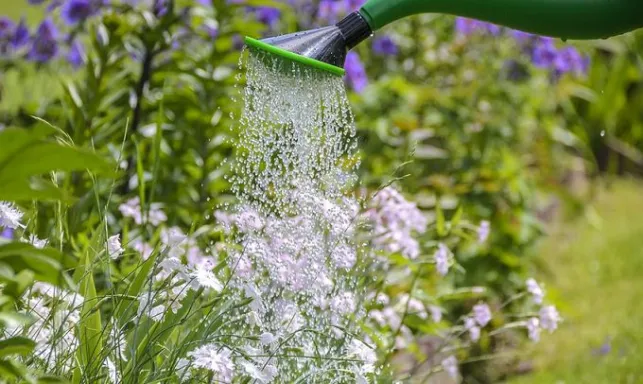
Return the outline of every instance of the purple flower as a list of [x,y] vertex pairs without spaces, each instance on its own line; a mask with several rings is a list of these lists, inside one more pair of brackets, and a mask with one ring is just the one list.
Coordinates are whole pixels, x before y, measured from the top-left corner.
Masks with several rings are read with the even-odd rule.
[[67,0],[63,5],[61,9],[61,16],[65,23],[69,25],[74,25],[87,19],[94,11],[92,4],[89,0]]
[[245,44],[243,39],[241,35],[237,34],[236,34],[232,36],[233,49],[236,50],[241,50],[244,46]]
[[84,48],[79,41],[75,41],[70,45],[69,51],[67,55],[67,59],[71,65],[75,68],[77,68],[84,64],[85,60],[85,55]]
[[543,68],[550,68],[553,64],[557,57],[558,52],[551,38],[540,38],[533,49],[532,56],[532,61],[535,66]]
[[257,17],[259,21],[267,25],[271,26],[275,24],[279,19],[281,15],[281,11],[279,9],[271,7],[260,7],[256,9]]
[[368,84],[368,81],[365,69],[357,53],[353,52],[349,52],[346,58],[345,65],[347,80],[350,85],[355,92],[361,93],[365,89]]
[[534,47],[532,53],[532,61],[534,65],[541,68],[545,68],[553,70],[556,75],[560,75],[571,72],[578,74],[582,74],[587,72],[589,64],[589,58],[582,55],[573,47],[569,46],[561,49],[556,49],[553,39],[549,38],[539,38]]
[[15,29],[11,42],[14,49],[20,48],[26,45],[29,41],[30,35],[29,30],[23,17],[20,22]]
[[166,0],[154,0],[153,9],[153,13],[154,13],[156,17],[162,17],[166,15],[168,11],[168,1]]
[[456,32],[463,35],[467,35],[476,33],[480,32],[485,33],[489,33],[493,35],[499,35],[501,31],[501,27],[497,25],[493,24],[472,19],[465,18],[461,17],[457,17],[455,22],[455,26]]
[[45,2],[47,0],[28,0],[28,3],[32,5],[39,5]]
[[339,15],[346,13],[347,9],[347,5],[343,1],[327,0],[321,0],[320,4],[319,2],[318,18],[328,23],[336,23],[339,19]]
[[577,74],[582,74],[586,72],[588,68],[588,61],[573,47],[569,46],[564,48],[560,50],[558,55],[554,61],[554,67],[556,72],[560,74],[568,72],[573,72]]
[[54,0],[46,7],[46,10],[47,12],[51,12],[62,5],[63,5],[63,0]]
[[14,231],[12,228],[5,228],[0,234],[0,238],[9,239],[13,239],[13,235]]
[[0,17],[0,40],[4,40],[9,39],[12,37],[15,24],[12,20],[6,17]]
[[388,36],[383,36],[375,39],[374,40],[372,45],[373,51],[376,55],[385,56],[393,56],[398,54],[398,48],[395,42]]
[[519,42],[525,42],[530,39],[534,37],[534,35],[530,33],[525,32],[518,30],[511,30],[511,34],[513,38]]
[[491,311],[488,305],[483,303],[479,303],[473,307],[473,317],[478,324],[482,327],[486,326],[490,322],[492,318]]
[[206,33],[211,39],[215,39],[218,37],[219,33],[219,29],[217,25],[207,24],[203,26],[203,28]]
[[344,0],[347,1],[349,11],[351,12],[359,10],[365,2],[365,0]]
[[56,56],[58,52],[58,43],[56,39],[58,34],[58,32],[53,22],[49,17],[40,24],[34,37],[32,43],[28,58],[33,61],[42,63],[50,60]]

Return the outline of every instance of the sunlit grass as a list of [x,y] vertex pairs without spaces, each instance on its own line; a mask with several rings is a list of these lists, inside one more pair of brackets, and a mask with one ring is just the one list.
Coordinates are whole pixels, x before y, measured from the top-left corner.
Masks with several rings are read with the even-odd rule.
[[511,381],[514,383],[640,383],[643,378],[643,307],[640,302],[643,288],[643,184],[627,181],[618,181],[602,192],[595,206],[601,218],[600,223],[589,224],[592,220],[582,220],[559,228],[554,235],[539,250],[552,273],[542,277],[548,286],[566,305],[561,308],[566,320],[559,331],[552,335],[547,335],[533,351],[537,371],[531,375]]

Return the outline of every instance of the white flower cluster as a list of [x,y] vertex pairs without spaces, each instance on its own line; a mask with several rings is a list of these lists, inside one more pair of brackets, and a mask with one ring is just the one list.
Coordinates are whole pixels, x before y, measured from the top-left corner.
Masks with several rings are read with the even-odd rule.
[[[198,251],[198,257],[194,257],[190,264],[190,249],[193,256],[197,253],[193,250],[198,247],[190,242],[188,238],[177,228],[172,228],[162,233],[161,240],[168,254],[158,264],[158,269],[152,281],[152,286],[139,296],[138,316],[146,315],[155,321],[160,321],[169,308],[173,313],[177,313],[182,306],[181,302],[187,295],[189,291],[202,289],[207,292],[219,292],[223,289],[223,285],[212,271],[214,264],[213,258],[205,257]],[[184,264],[181,260],[182,255],[188,258],[188,265]],[[164,288],[152,289],[157,286],[161,286]]]
[[162,209],[162,204],[158,203],[154,203],[150,204],[149,210],[144,210],[140,205],[140,199],[138,196],[128,200],[119,206],[119,210],[124,217],[132,218],[137,225],[141,225],[148,222],[153,225],[157,226],[166,221],[167,217],[165,213]]
[[543,305],[543,301],[545,294],[544,290],[536,280],[530,277],[526,282],[527,291],[530,295],[534,303],[540,307],[539,309],[538,316],[531,317],[525,322],[525,326],[528,332],[528,336],[532,341],[536,342],[540,340],[541,329],[545,329],[551,333],[557,329],[558,323],[562,320],[555,306],[551,305]]
[[0,227],[11,228],[9,229],[25,228],[21,221],[23,213],[11,203],[7,202],[0,201]]
[[413,259],[417,258],[420,253],[420,248],[418,242],[414,237],[414,232],[420,234],[425,232],[428,224],[428,221],[414,203],[408,201],[395,189],[389,186],[381,190],[374,196],[371,209],[368,210],[365,215],[373,223],[374,227],[373,231],[374,237],[373,243],[378,248],[390,252],[398,252],[408,258]]
[[[257,211],[249,207],[244,207],[238,214],[226,215],[219,212],[215,214],[228,228],[235,226],[242,234],[240,242],[243,250],[238,252],[231,252],[229,264],[235,275],[236,284],[243,286],[250,282],[260,286],[267,284],[282,290],[282,297],[305,297],[320,307],[334,309],[341,307],[344,313],[350,306],[333,304],[342,297],[347,297],[347,293],[333,291],[337,275],[354,267],[358,257],[357,249],[351,241],[355,228],[354,222],[358,215],[358,206],[350,199],[340,199],[333,201],[312,194],[299,193],[298,208],[303,213],[293,217],[280,218],[263,216]],[[331,293],[336,297],[330,302]]]
[[227,347],[214,344],[206,344],[188,353],[187,357],[179,360],[178,365],[179,376],[183,376],[183,381],[189,381],[194,371],[201,370],[206,370],[213,374],[213,378],[216,382],[229,383],[239,376],[247,377],[258,383],[263,384],[271,383],[277,377],[278,371],[274,363],[275,358],[262,357],[265,354],[263,350],[247,346],[244,347],[244,354],[235,353]]
[[[215,212],[215,218],[227,233],[233,235],[238,247],[228,249],[228,265],[233,274],[231,286],[240,290],[246,298],[252,299],[246,321],[260,336],[262,342],[273,340],[288,340],[288,347],[298,349],[312,355],[327,347],[330,354],[332,344],[353,339],[346,336],[342,330],[352,316],[359,316],[358,298],[351,286],[355,274],[349,272],[358,267],[359,253],[355,241],[356,228],[360,219],[358,202],[340,195],[324,194],[303,182],[287,198],[290,210],[279,215],[263,213],[259,207],[249,204],[239,207],[236,213]],[[256,371],[253,366],[262,367],[250,361],[240,365],[247,374],[253,374],[260,383],[266,371]],[[367,375],[372,366],[355,364],[350,370],[356,375]],[[300,332],[304,329],[313,329],[318,332]],[[246,345],[242,348],[256,348],[251,345]],[[280,377],[290,374],[281,371]],[[296,338],[287,337],[296,333]]]
[[80,320],[80,309],[85,299],[81,295],[58,288],[48,283],[36,282],[26,295],[25,300],[26,308],[25,313],[34,318],[35,322],[26,327],[16,326],[7,326],[4,330],[5,336],[14,336],[24,334],[36,342],[36,346],[33,356],[45,372],[60,369],[67,373],[71,371],[79,343],[75,333],[75,328]]
[[466,330],[468,330],[471,341],[475,342],[479,341],[481,330],[483,328],[491,321],[492,317],[491,311],[488,305],[484,303],[479,303],[474,306],[472,311],[472,315],[465,318],[464,322],[464,326]]
[[395,333],[399,328],[399,334],[394,341],[396,348],[404,348],[412,342],[413,336],[412,330],[402,323],[402,318],[404,314],[417,316],[423,319],[428,319],[430,315],[432,322],[439,323],[442,319],[442,311],[440,307],[433,305],[426,306],[419,300],[410,296],[409,294],[401,294],[393,305],[389,305],[389,297],[380,293],[376,299],[377,304],[384,306],[380,309],[373,309],[368,313],[368,317],[380,327],[387,327]]

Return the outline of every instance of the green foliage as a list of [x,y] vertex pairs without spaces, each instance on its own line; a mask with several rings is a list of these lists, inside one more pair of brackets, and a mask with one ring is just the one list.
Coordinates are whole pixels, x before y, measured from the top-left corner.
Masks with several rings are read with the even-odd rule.
[[549,290],[554,291],[565,316],[565,320],[558,331],[546,342],[529,348],[524,357],[533,357],[534,373],[508,381],[515,384],[564,382],[571,383],[637,383],[643,374],[643,368],[640,363],[643,334],[640,326],[641,308],[638,304],[641,285],[643,238],[639,235],[643,229],[641,195],[642,182],[633,180],[614,180],[601,187],[594,205],[599,220],[587,217],[562,224],[553,236],[544,241],[540,248],[544,261],[548,267],[541,275]]
[[[228,301],[216,295],[204,298],[191,291],[180,310],[157,323],[149,319],[133,320],[138,310],[135,298],[164,288],[152,288],[152,277],[158,269],[158,248],[144,261],[128,249],[123,260],[112,261],[104,248],[109,234],[121,233],[126,247],[135,238],[157,243],[161,234],[155,224],[134,225],[121,217],[116,207],[135,196],[147,213],[155,203],[164,203],[168,226],[203,230],[199,245],[204,248],[222,239],[222,233],[209,227],[215,207],[232,201],[225,176],[233,150],[230,143],[239,132],[236,118],[241,107],[238,87],[243,86],[243,71],[239,71],[239,36],[278,32],[248,17],[245,5],[280,6],[284,12],[281,29],[294,30],[299,18],[280,2],[258,1],[232,5],[223,0],[214,0],[211,7],[182,7],[183,2],[170,2],[170,12],[157,18],[147,9],[125,6],[79,27],[88,45],[88,63],[75,74],[60,66],[60,78],[28,66],[9,64],[0,79],[11,88],[18,88],[24,77],[42,76],[49,92],[34,103],[28,91],[11,89],[2,95],[21,94],[0,110],[0,120],[11,127],[0,132],[0,199],[32,205],[33,224],[28,231],[46,234],[53,248],[38,249],[21,243],[0,244],[1,322],[4,326],[24,324],[29,320],[16,312],[23,294],[36,279],[76,290],[85,297],[78,326],[80,346],[71,379],[73,383],[105,381],[105,363],[117,348],[104,333],[121,328],[127,336],[129,362],[117,368],[125,382],[169,382],[178,365],[178,360],[201,342],[213,341],[225,313],[242,314],[247,303]],[[400,56],[381,59],[365,45],[358,48],[372,83],[361,95],[350,93],[360,135],[360,179],[370,192],[394,181],[429,216],[431,225],[421,240],[421,256],[413,262],[396,253],[389,258],[393,269],[375,273],[376,284],[394,299],[406,294],[421,301],[423,306],[439,305],[445,308],[444,320],[435,324],[405,310],[402,322],[419,338],[452,328],[478,300],[487,300],[500,315],[502,306],[524,288],[524,279],[533,272],[532,249],[545,231],[548,203],[560,199],[579,211],[584,202],[566,188],[578,159],[588,170],[639,170],[643,159],[643,97],[640,36],[602,42],[591,48],[593,64],[587,80],[567,76],[552,80],[550,73],[534,68],[513,38],[478,35],[455,37],[451,18],[426,15],[402,20],[387,30],[400,45]],[[478,346],[458,354],[463,361],[502,351],[507,339],[496,338],[496,330],[511,326],[514,319],[499,315]],[[12,356],[30,352],[29,340],[18,337],[0,341],[15,353],[0,360],[0,370],[8,377],[26,377],[25,368]],[[439,243],[445,243],[453,253],[454,273],[442,279],[437,278],[432,258]],[[506,373],[487,374],[475,364],[465,365],[463,374],[482,382],[495,380]],[[476,241],[476,231],[481,220],[491,221],[491,235],[487,242]],[[373,333],[379,346],[400,333],[400,327]],[[210,37],[204,27],[218,25],[218,37]],[[419,360],[423,353],[408,347]],[[105,160],[108,155],[118,163],[118,167]]]

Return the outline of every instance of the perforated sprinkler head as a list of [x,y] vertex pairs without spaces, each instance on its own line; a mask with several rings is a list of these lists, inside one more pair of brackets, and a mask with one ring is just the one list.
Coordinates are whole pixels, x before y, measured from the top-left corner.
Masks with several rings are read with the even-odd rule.
[[245,42],[251,49],[258,49],[281,57],[290,60],[341,76],[345,75],[344,64],[348,51],[372,35],[371,28],[362,15],[358,12],[353,12],[335,25],[259,40],[248,37],[245,38]]

